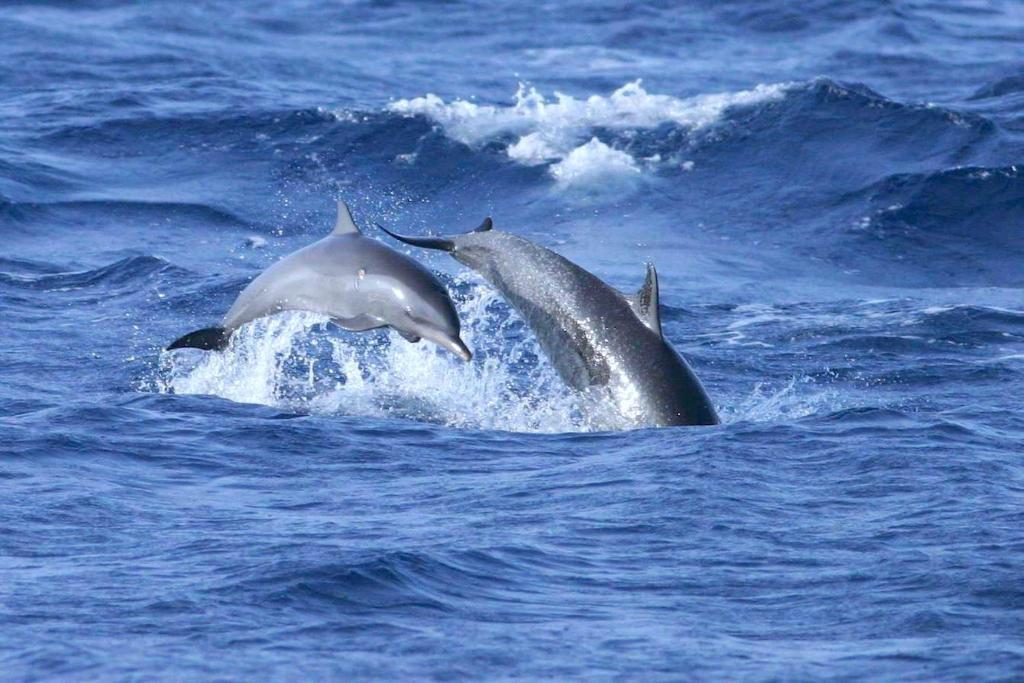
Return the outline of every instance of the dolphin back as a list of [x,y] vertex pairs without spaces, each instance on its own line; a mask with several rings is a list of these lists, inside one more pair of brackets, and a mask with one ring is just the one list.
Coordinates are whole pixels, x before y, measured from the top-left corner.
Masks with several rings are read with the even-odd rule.
[[649,263],[644,283],[634,295],[626,295],[604,283],[597,276],[555,252],[517,236],[496,231],[455,236],[453,257],[476,271],[498,289],[527,322],[549,360],[567,384],[577,390],[606,386],[625,417],[639,426],[718,425],[719,419],[708,395],[691,367],[662,335],[656,270]]
[[607,387],[625,415],[639,424],[660,426],[717,424],[719,420],[705,390],[687,363],[662,336],[656,270],[649,264],[644,284],[634,296],[620,293],[583,268],[555,252],[510,233],[493,229],[489,218],[477,229],[467,233],[442,237],[409,237],[385,232],[408,244],[447,251],[457,260],[476,271],[505,297],[530,327],[555,370],[569,386],[581,392],[592,386]]

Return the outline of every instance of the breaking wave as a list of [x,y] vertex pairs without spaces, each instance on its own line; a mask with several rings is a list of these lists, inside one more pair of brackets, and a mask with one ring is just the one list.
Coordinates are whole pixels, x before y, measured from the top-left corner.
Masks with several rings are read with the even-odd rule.
[[619,88],[608,96],[594,95],[580,99],[556,91],[551,99],[521,83],[510,106],[484,105],[461,99],[446,101],[434,94],[391,102],[388,110],[407,116],[423,116],[440,126],[454,140],[473,146],[499,142],[511,160],[528,166],[547,165],[550,175],[563,186],[586,185],[612,177],[625,178],[636,177],[644,164],[686,164],[686,159],[664,159],[659,156],[639,158],[594,134],[596,130],[623,134],[652,129],[668,124],[694,130],[715,124],[728,109],[780,99],[793,85],[785,83],[764,85],[738,92],[700,95],[688,98],[649,93],[637,79]]

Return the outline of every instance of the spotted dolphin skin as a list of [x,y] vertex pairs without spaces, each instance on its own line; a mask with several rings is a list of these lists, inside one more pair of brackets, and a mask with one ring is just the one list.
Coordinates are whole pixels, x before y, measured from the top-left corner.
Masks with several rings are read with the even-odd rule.
[[264,271],[243,290],[218,326],[194,331],[168,345],[168,350],[188,347],[210,350],[226,349],[233,332],[250,321],[285,311],[309,311],[330,316],[333,322],[346,330],[361,331],[390,326],[411,342],[427,339],[468,361],[472,355],[460,337],[460,322],[447,290],[435,276],[414,260],[360,233],[345,202],[339,202],[336,226],[330,235],[287,256]]
[[616,291],[589,272],[556,253],[509,233],[493,230],[490,217],[472,232],[446,237],[412,237],[395,234],[377,225],[391,236],[407,244],[449,252],[455,259],[476,271],[505,297],[531,327],[540,345],[564,381],[579,392],[592,387],[606,387],[619,410],[637,426],[714,425],[720,421],[707,394],[693,370],[662,336],[656,270],[648,263],[645,283],[635,295],[629,296]]

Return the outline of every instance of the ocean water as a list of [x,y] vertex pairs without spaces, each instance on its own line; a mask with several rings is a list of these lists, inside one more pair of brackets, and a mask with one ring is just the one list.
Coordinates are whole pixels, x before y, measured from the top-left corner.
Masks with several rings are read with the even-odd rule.
[[[1007,680],[1024,676],[1024,4],[1007,1],[614,2],[92,2],[0,3],[0,680],[613,679],[639,680],[822,679]],[[328,232],[336,199],[348,199],[358,220],[419,234],[462,231],[493,215],[496,226],[555,249],[624,291],[640,286],[648,259],[659,267],[665,334],[697,370],[724,419],[716,428],[638,429],[593,418],[557,378],[521,320],[484,282],[443,254],[410,250],[449,283],[476,356],[471,363],[383,332],[346,334],[313,315],[286,314],[251,325],[227,354],[160,350],[180,334],[216,322],[248,280],[273,261]]]

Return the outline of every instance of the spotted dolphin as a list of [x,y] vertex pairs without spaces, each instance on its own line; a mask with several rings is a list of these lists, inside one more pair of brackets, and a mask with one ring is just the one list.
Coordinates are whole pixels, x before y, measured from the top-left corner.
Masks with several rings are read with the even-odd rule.
[[468,233],[444,237],[413,237],[399,235],[377,225],[394,238],[411,245],[447,251],[458,261],[476,271],[505,297],[530,326],[542,348],[563,380],[575,390],[584,391],[591,387],[606,387],[619,411],[637,426],[712,425],[720,421],[705,389],[689,365],[664,338],[661,327],[657,274],[653,265],[648,263],[645,282],[635,295],[625,295],[612,288],[591,273],[554,252],[512,234],[492,229],[492,221],[488,217],[477,229]]
[[269,267],[244,288],[219,325],[190,333],[169,344],[168,350],[188,347],[210,350],[221,350],[227,347],[233,333],[241,326],[253,320],[285,311],[308,311],[328,315],[334,323],[347,330],[360,331],[389,326],[409,341],[416,342],[423,338],[451,351],[468,362],[472,355],[460,337],[460,321],[446,289],[437,277],[413,259],[363,235],[356,225],[346,204],[339,201],[336,225],[328,236],[289,255]]

